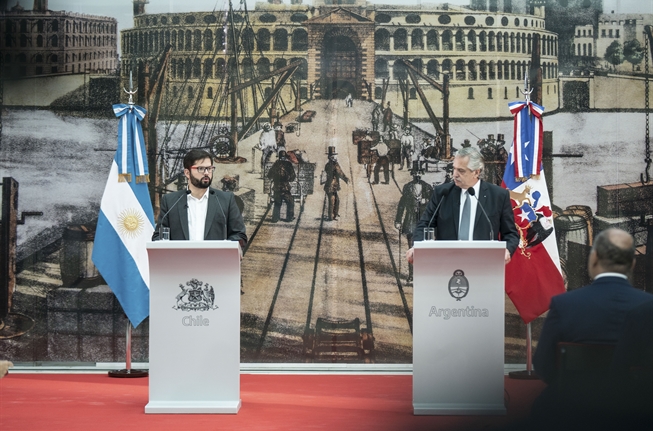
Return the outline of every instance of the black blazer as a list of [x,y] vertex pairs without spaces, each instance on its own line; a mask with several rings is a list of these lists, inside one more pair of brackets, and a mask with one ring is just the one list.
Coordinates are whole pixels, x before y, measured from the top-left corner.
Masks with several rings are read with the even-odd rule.
[[598,279],[588,286],[555,296],[551,300],[549,312],[545,320],[533,360],[534,370],[547,383],[552,384],[556,377],[556,347],[558,342],[597,343],[610,344],[616,343],[621,333],[623,325],[628,313],[638,305],[653,299],[653,295],[634,288],[624,278],[607,276]]
[[[478,197],[480,204],[477,208],[474,223],[474,240],[488,240],[492,239],[505,241],[507,248],[512,256],[519,243],[519,235],[516,229],[509,191],[481,180]],[[432,193],[431,198],[415,229],[413,237],[414,241],[423,241],[423,228],[434,227],[436,240],[457,240],[460,210],[460,199],[461,189],[452,182],[437,186]],[[493,238],[490,237],[490,226],[480,206],[484,208],[491,223]],[[441,199],[442,203],[435,218],[429,226],[430,221]]]
[[[233,193],[210,188],[209,192],[207,213],[204,236],[204,240],[226,240],[239,241],[242,248],[246,245],[247,239],[246,231],[241,213],[237,206]],[[167,194],[161,197],[158,222],[152,238],[155,241],[159,239],[159,226],[170,227],[170,240],[189,240],[187,201],[188,194],[186,190],[182,190]]]

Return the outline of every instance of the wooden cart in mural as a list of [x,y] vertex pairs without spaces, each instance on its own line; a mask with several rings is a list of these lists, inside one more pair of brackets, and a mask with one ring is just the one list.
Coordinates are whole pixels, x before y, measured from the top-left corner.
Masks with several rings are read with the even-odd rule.
[[[352,133],[352,143],[357,146],[357,159],[358,163],[364,165],[366,169],[367,177],[370,177],[372,170],[378,159],[378,154],[376,150],[372,149],[379,141],[381,136],[379,131],[355,130]],[[400,163],[400,157],[401,145],[399,140],[394,139],[384,140],[388,148],[388,157],[390,164],[390,170],[394,173],[394,165]],[[369,134],[369,138],[365,137]]]
[[[305,162],[302,158],[302,152],[297,150],[286,151],[288,159],[292,164],[295,171],[295,180],[291,184],[291,193],[295,201],[303,205],[307,195],[313,194],[314,190],[316,164]],[[267,162],[264,169],[264,192],[268,195],[269,203],[273,202],[272,180],[268,178],[268,173],[274,163],[272,162]]]
[[315,325],[315,329],[310,328],[306,330],[303,339],[303,350],[307,361],[318,362],[361,362],[372,363],[374,358],[374,337],[368,329],[361,328],[360,319],[356,318],[352,320],[335,320],[323,318],[318,318]]

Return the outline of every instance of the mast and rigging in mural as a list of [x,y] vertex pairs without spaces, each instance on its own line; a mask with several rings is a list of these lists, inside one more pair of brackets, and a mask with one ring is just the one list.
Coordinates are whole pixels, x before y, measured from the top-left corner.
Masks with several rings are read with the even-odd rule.
[[[230,0],[229,5],[223,16],[221,38],[216,41],[210,57],[202,56],[201,44],[196,43],[192,59],[175,59],[173,44],[167,44],[156,58],[138,58],[140,98],[143,105],[148,111],[147,123],[143,127],[148,150],[149,164],[157,168],[151,187],[153,205],[157,213],[159,197],[174,183],[180,188],[183,181],[183,168],[181,162],[188,148],[203,148],[210,152],[217,163],[244,163],[248,160],[238,154],[238,142],[259,128],[261,119],[267,112],[270,123],[282,113],[289,112],[280,97],[280,91],[289,83],[297,100],[293,109],[300,109],[300,77],[291,80],[302,65],[301,60],[262,74],[252,66],[255,37],[246,4],[241,1],[241,10],[235,11]],[[214,96],[214,90],[209,81],[212,77],[208,72],[200,75],[199,69],[202,59],[205,65],[215,65],[221,77]],[[202,97],[182,98],[183,94],[207,94],[211,102],[208,110],[202,106]],[[144,6],[149,0],[134,0],[134,16],[145,14]],[[179,144],[173,145],[173,137],[179,127],[184,132]],[[261,83],[271,80],[271,91],[265,92]],[[217,21],[207,23],[205,31],[221,24]],[[192,77],[194,83],[200,80],[194,89],[189,81]],[[164,133],[160,140],[157,128]],[[210,43],[205,35],[205,47]],[[185,78],[178,86],[180,77]]]

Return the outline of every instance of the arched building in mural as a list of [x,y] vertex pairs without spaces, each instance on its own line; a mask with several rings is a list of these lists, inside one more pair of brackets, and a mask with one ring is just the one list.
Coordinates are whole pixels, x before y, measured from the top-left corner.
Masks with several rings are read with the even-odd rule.
[[[406,70],[396,61],[404,60],[439,82],[446,73],[450,78],[451,97],[457,101],[450,111],[451,118],[478,118],[496,116],[497,107],[519,96],[532,59],[534,40],[539,40],[543,85],[551,88],[544,95],[543,102],[551,112],[559,107],[557,82],[558,72],[558,40],[556,34],[546,29],[544,6],[532,6],[528,1],[502,2],[496,6],[473,3],[472,8],[447,5],[420,6],[374,5],[358,0],[351,3],[317,1],[310,5],[257,3],[255,9],[247,14],[218,12],[147,14],[143,6],[135,9],[134,28],[122,31],[122,73],[125,78],[138,61],[160,54],[166,45],[171,47],[169,88],[173,96],[201,100],[200,112],[207,112],[227,73],[238,73],[246,79],[256,74],[262,75],[296,61],[304,63],[295,78],[300,78],[303,98],[343,98],[350,93],[356,98],[383,100],[401,99],[398,79],[406,79]],[[410,94],[409,109],[413,119],[428,118],[413,88]],[[433,101],[442,97],[434,88],[423,85],[426,96]],[[239,50],[238,71],[233,68],[233,37]],[[273,82],[266,80],[263,87],[269,92]],[[232,20],[236,25],[232,35],[228,29]],[[281,96],[292,98],[288,88]],[[384,81],[389,81],[384,93]]]
[[117,25],[116,18],[59,11],[48,10],[48,0],[36,0],[32,10],[26,10],[18,3],[5,13],[7,1],[0,2],[0,8],[3,12],[3,18],[0,22],[0,31],[2,42],[0,46],[3,63],[3,72],[5,79],[10,79],[57,74],[80,73],[114,73],[118,70]]

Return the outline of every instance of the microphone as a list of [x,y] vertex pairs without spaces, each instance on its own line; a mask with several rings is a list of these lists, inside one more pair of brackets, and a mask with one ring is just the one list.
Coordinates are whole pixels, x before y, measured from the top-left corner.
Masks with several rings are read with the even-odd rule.
[[476,198],[478,205],[481,209],[485,217],[488,222],[490,229],[490,240],[494,240],[494,234],[491,222],[479,199],[478,198],[475,194],[475,192],[474,188],[470,187],[467,191],[468,194]]
[[216,200],[221,210],[223,216],[224,224],[224,240],[227,240],[227,219],[221,204],[217,196],[217,194],[214,190],[210,190],[210,194],[215,197]]
[[182,198],[190,194],[191,192],[190,190],[186,190],[185,194],[180,195],[180,196],[160,219],[159,225],[158,228],[160,228],[162,223],[175,206],[177,205]]
[[[450,192],[452,188],[452,186],[450,187],[445,187],[442,192],[442,195],[431,218],[427,227],[431,227],[431,223],[432,224],[434,219],[437,214],[440,207],[443,202],[443,200],[447,197]],[[453,181],[451,184],[454,185]]]

